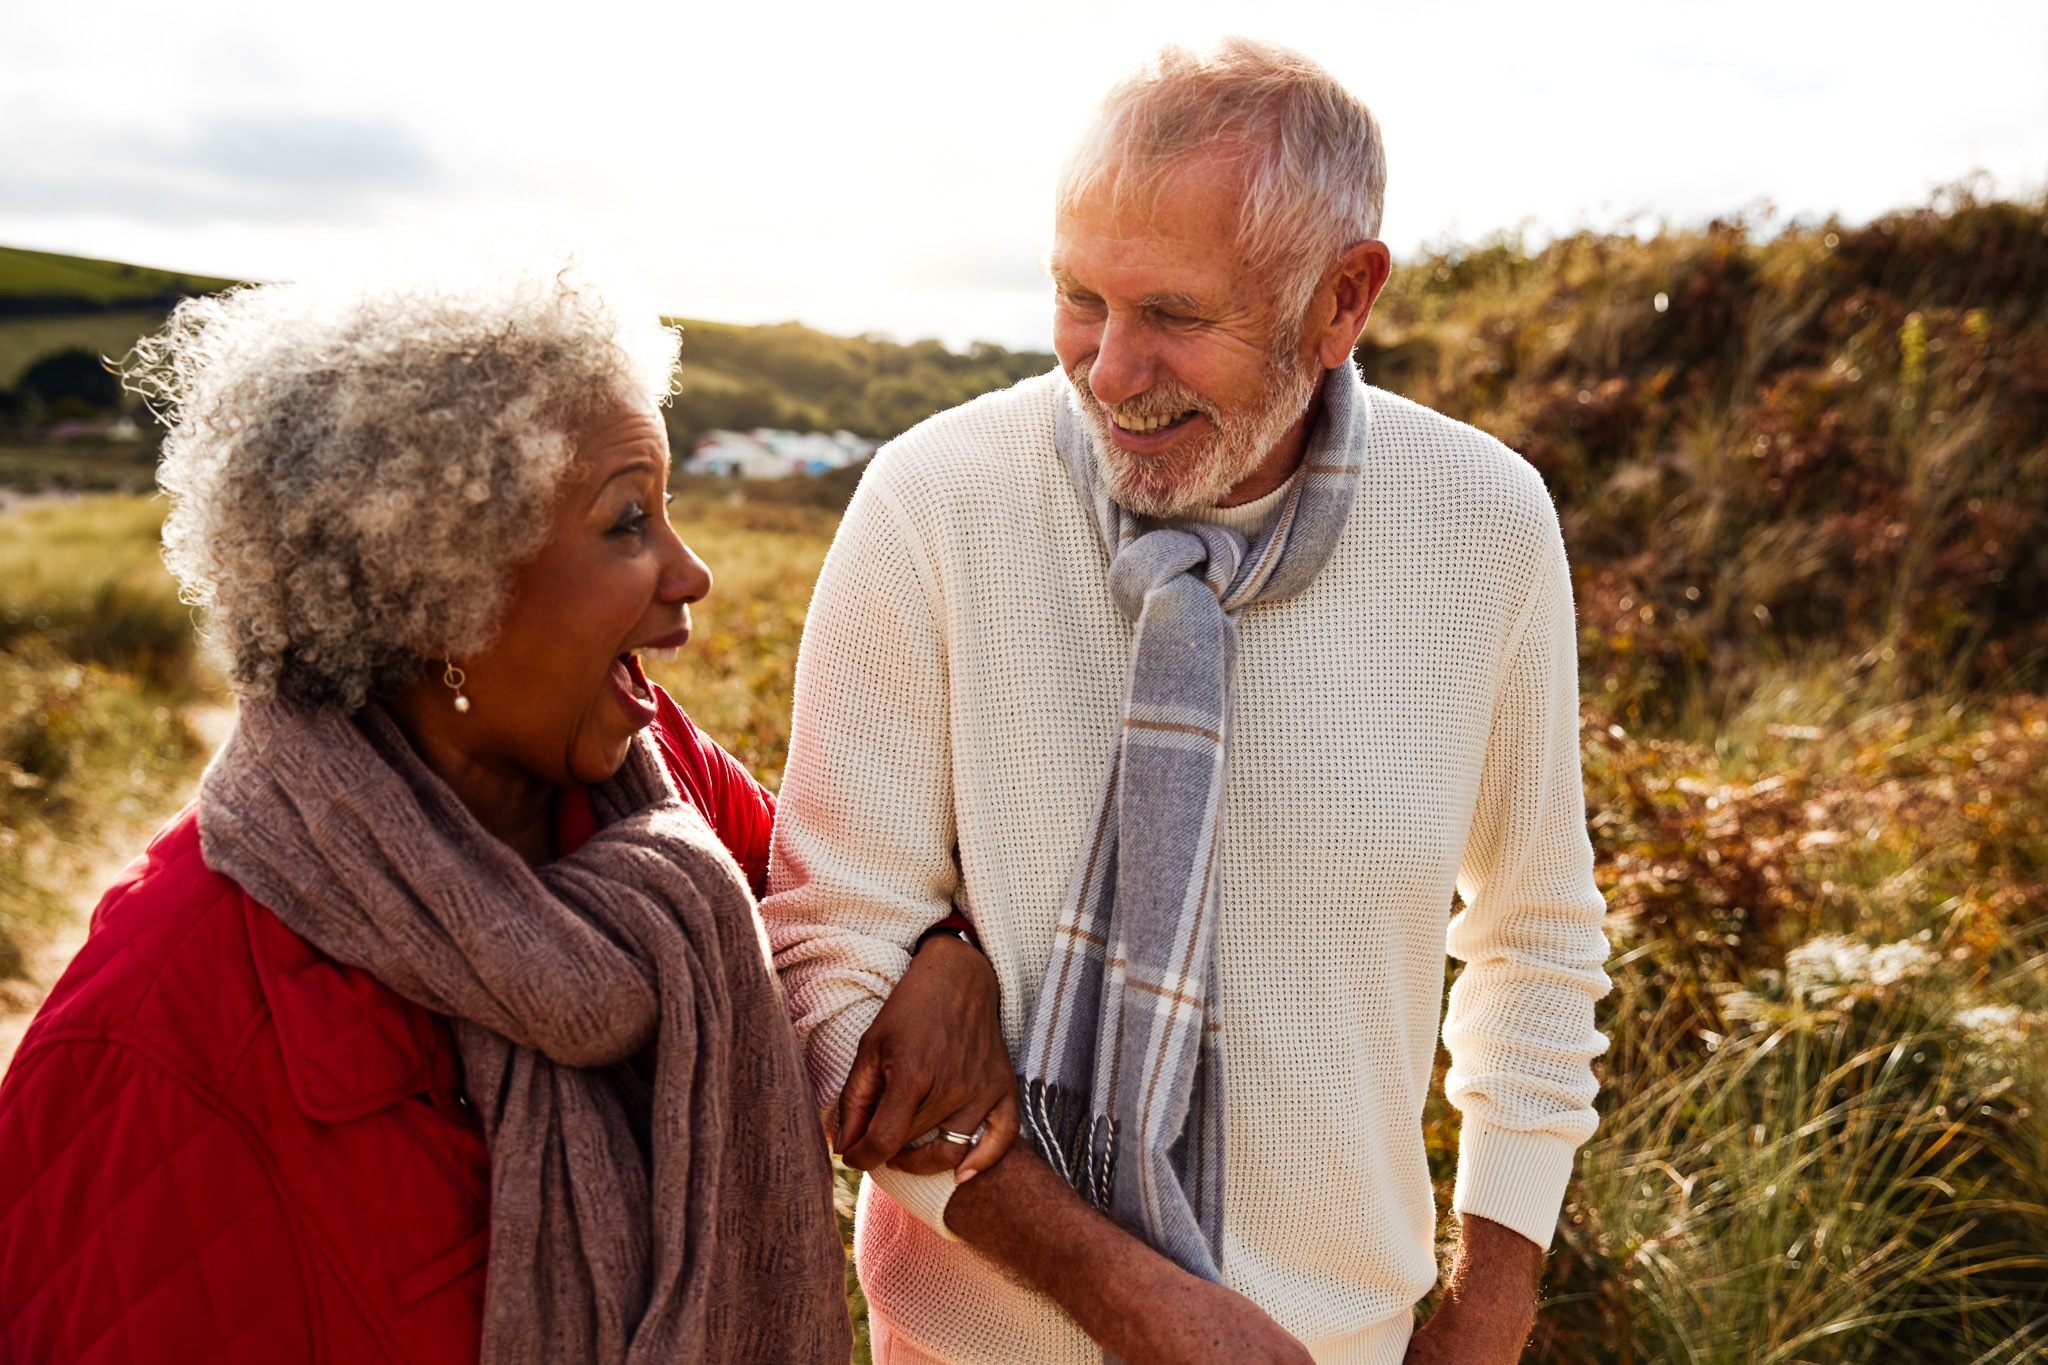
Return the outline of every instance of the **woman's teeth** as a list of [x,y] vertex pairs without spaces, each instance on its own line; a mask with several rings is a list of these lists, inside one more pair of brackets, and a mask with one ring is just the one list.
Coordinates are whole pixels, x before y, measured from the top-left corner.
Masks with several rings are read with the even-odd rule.
[[1166,414],[1145,416],[1123,417],[1112,414],[1112,418],[1121,429],[1138,434],[1144,434],[1179,423],[1195,415],[1195,410],[1190,409],[1176,414]]
[[643,649],[637,652],[643,660],[664,663],[673,663],[680,657],[680,647],[673,647],[664,649]]

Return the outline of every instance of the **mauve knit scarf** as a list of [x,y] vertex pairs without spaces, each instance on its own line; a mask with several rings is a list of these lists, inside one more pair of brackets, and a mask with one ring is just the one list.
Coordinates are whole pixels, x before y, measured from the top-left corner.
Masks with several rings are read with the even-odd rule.
[[[676,792],[649,739],[639,737],[619,774],[590,792],[601,829],[578,853],[535,869],[481,827],[375,705],[353,716],[244,701],[236,730],[202,779],[199,820],[206,865],[234,880],[314,946],[454,1022],[469,1097],[481,1115],[490,1153],[491,1225],[481,1356],[485,1364],[782,1361],[844,1363],[851,1350],[828,1156],[753,904],[732,858]],[[659,1045],[652,1093],[624,1064],[651,1041]]]

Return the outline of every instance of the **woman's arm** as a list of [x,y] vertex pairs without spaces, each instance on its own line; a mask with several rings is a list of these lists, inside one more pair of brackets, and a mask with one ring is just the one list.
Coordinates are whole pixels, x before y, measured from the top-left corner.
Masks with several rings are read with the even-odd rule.
[[[972,927],[956,912],[924,935],[909,967],[862,1038],[842,1096],[834,1145],[848,1165],[867,1170],[883,1164],[914,1175],[954,1169],[956,1182],[964,1182],[1002,1158],[1017,1134],[1019,1119],[1015,1080],[999,1022],[1000,995],[993,969],[976,946],[948,930],[956,919],[970,937]],[[905,1144],[934,1128],[972,1136],[986,1122],[986,1130],[971,1147],[943,1137],[905,1151]]]
[[113,1340],[141,1346],[140,1328],[164,1357],[188,1361],[315,1358],[317,1293],[307,1277],[298,1231],[264,1153],[232,1109],[206,1098],[134,1049],[91,1037],[48,1039],[17,1061],[0,1094],[0,1361],[85,1360]]

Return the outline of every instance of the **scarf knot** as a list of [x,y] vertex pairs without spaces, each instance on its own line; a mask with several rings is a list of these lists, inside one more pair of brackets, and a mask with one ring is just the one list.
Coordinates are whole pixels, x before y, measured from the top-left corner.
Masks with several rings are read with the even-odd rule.
[[1142,617],[1147,599],[1157,590],[1189,577],[1204,584],[1219,602],[1237,574],[1247,552],[1247,542],[1239,532],[1220,526],[1192,523],[1185,526],[1136,531],[1120,544],[1110,566],[1108,582],[1112,598],[1124,618],[1135,623]]

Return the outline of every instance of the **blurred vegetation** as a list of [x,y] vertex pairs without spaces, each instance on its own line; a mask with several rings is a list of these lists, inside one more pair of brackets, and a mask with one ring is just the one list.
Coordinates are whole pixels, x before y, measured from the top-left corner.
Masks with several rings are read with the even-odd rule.
[[[138,338],[156,329],[181,297],[232,286],[230,281],[0,247],[0,488],[99,491],[148,489],[160,433],[134,398],[121,393],[99,358],[123,356]],[[839,337],[792,322],[759,327],[671,318],[684,330],[683,366],[665,417],[678,464],[704,430],[773,427],[803,431],[844,429],[873,438],[891,438],[933,414],[1052,367],[1053,356],[977,343],[958,353],[931,339],[904,344],[873,336]],[[54,441],[49,430],[63,420],[108,424],[122,416],[138,424],[138,430],[85,433]],[[851,486],[833,493],[841,506]]]
[[[1528,1359],[1550,1362],[2018,1362],[2048,1350],[2048,700],[2048,526],[2048,205],[1980,202],[1963,191],[1858,228],[1833,223],[1764,234],[1738,222],[1637,238],[1580,234],[1531,250],[1513,237],[1438,251],[1399,269],[1358,351],[1368,379],[1488,429],[1528,455],[1557,496],[1579,597],[1588,823],[1613,915],[1600,1131],[1582,1152],[1545,1278],[1546,1301]],[[47,827],[84,831],[113,802],[163,800],[153,768],[132,759],[157,743],[166,774],[193,762],[174,699],[203,693],[182,608],[145,570],[156,512],[132,501],[133,515],[39,511],[0,518],[0,602],[18,614],[0,654],[0,757],[30,779],[11,799]],[[678,477],[675,521],[718,576],[682,659],[649,670],[772,788],[786,755],[792,669],[810,588],[858,471],[764,484]],[[706,426],[843,426],[877,436],[1052,363],[1049,358],[688,322],[683,393],[669,419],[679,448]],[[1447,1211],[1458,1123],[1437,1098],[1426,1116],[1426,1142]],[[105,737],[65,740],[66,768],[20,747],[40,733]],[[9,560],[7,533],[27,516],[46,547]]]
[[752,327],[674,319],[684,332],[684,370],[667,414],[672,442],[680,458],[703,430],[777,427],[798,430],[847,430],[877,439],[896,436],[925,418],[985,393],[1053,368],[1057,361],[1048,353],[1010,351],[988,343],[976,343],[960,354],[931,339],[904,345],[874,336],[836,337],[792,323]]
[[837,520],[836,511],[799,501],[816,481],[801,478],[735,487],[729,480],[692,480],[671,505],[671,517],[684,539],[714,572],[712,594],[692,607],[692,640],[674,663],[647,662],[648,675],[671,692],[696,723],[743,763],[770,789],[779,789],[789,738],[793,668],[811,593]]
[[47,925],[61,907],[60,895],[102,849],[159,821],[205,757],[183,716],[184,707],[214,698],[216,685],[200,662],[192,621],[159,557],[163,503],[135,498],[95,498],[33,506],[0,515],[0,979],[21,973],[25,936]]
[[1436,253],[1397,272],[1358,352],[1368,379],[1493,432],[1536,464],[1558,499],[1576,572],[1588,681],[1610,693],[1622,718],[1672,723],[1690,706],[1711,721],[1751,690],[1762,669],[1822,642],[1907,691],[2033,685],[2048,654],[2048,382],[2048,205],[1979,202],[1960,187],[1926,209],[1889,215],[1866,226],[1798,226],[1762,241],[1738,222],[1638,239],[1582,234],[1527,252],[1513,236]]

